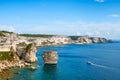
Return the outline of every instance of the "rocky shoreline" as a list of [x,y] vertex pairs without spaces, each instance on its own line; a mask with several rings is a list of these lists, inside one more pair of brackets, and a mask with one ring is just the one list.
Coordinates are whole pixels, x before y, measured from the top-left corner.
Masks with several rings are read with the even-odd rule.
[[0,61],[0,72],[13,68],[20,67],[18,68],[22,68],[26,66],[28,66],[32,65],[21,60],[19,61],[13,61],[3,60],[5,61]]

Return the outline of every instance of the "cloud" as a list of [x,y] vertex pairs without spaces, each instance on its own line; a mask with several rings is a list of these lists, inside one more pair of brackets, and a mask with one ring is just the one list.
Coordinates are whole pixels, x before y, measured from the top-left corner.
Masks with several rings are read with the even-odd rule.
[[93,33],[91,32],[85,32],[85,35],[92,36],[93,36]]
[[95,0],[96,2],[100,2],[101,3],[105,2],[105,0]]
[[[78,35],[80,36],[87,35],[95,37],[99,37],[114,38],[119,38],[120,32],[120,22],[100,22],[88,21],[90,22],[80,20],[78,21],[73,21],[69,22],[69,21],[60,20],[58,21],[52,21],[45,24],[27,26],[27,25],[22,26],[22,28],[20,27],[15,30],[16,32],[20,32],[21,31],[21,33],[29,33],[44,34],[54,34],[69,35]],[[14,30],[14,28],[12,25],[11,30]],[[8,30],[8,25],[7,27],[4,28]],[[1,25],[0,27],[1,29]],[[18,31],[19,29],[20,31]],[[10,29],[10,26],[9,27]]]
[[71,32],[73,36],[74,35],[77,35],[75,34],[80,35],[87,35],[92,36],[103,37],[112,38],[117,37],[115,38],[120,37],[117,35],[120,35],[120,29],[119,25],[120,27],[120,22],[96,22],[90,21],[92,22],[81,21],[69,22],[61,21],[68,24],[62,24],[61,22],[60,26],[56,26],[60,28],[58,30],[56,29],[59,33],[59,30],[61,33],[62,30],[66,30],[65,33],[66,35],[67,32]]
[[106,32],[107,35],[110,35],[110,32]]
[[96,36],[100,36],[102,34],[98,31],[96,31],[94,32]]
[[107,16],[112,17],[118,18],[119,16],[120,18],[120,15],[118,14],[111,14]]
[[4,30],[14,32],[15,30],[14,26],[12,25],[0,25],[0,30]]
[[80,32],[76,32],[76,35],[79,36],[82,34]]

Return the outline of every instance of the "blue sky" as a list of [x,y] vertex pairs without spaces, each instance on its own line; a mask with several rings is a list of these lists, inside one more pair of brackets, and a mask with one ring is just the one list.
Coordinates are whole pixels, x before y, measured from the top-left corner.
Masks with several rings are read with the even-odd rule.
[[120,39],[119,34],[120,36],[120,0],[0,0],[0,30],[6,30],[13,31],[19,33],[27,33],[46,34],[52,34],[71,35],[85,35],[101,37],[106,37],[110,39]]

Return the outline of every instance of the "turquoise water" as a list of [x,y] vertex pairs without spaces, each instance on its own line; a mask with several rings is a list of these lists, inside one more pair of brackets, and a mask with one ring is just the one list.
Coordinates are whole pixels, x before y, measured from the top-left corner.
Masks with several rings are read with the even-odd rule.
[[[22,69],[20,69],[18,70],[22,73],[17,75],[12,78],[12,80],[120,80],[120,43],[108,43],[106,44],[88,44],[84,45],[78,44],[72,44],[68,45],[54,46],[38,48],[37,56],[39,60],[37,64],[41,67],[34,71],[31,71],[26,68]],[[46,50],[56,50],[58,53],[59,57],[58,64],[56,65],[45,65],[43,64],[42,55]],[[94,64],[90,65],[86,64],[87,61],[90,61]]]

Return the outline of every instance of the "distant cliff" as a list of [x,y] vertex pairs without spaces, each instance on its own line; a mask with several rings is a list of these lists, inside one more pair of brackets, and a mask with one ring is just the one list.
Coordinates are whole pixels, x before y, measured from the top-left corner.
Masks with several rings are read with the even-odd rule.
[[112,41],[110,40],[105,39],[107,38],[94,37],[82,36],[80,37],[78,37],[76,41],[75,39],[75,43],[85,44],[96,43],[107,43]]
[[23,43],[23,42],[27,44],[33,43],[37,46],[43,46],[56,45],[65,44],[78,43],[82,44],[97,43],[104,43],[109,42],[111,41],[104,38],[96,37],[80,36],[72,36],[56,35],[52,35],[36,34],[18,34],[11,32],[4,31],[0,31],[0,44],[12,44],[10,45],[15,44]]
[[[40,35],[36,34],[38,35],[26,36],[25,34],[21,36],[19,36],[20,40],[25,42],[28,43],[35,43],[37,47],[38,46],[46,46],[55,45],[70,44],[76,43],[77,44],[83,44],[98,43],[106,43],[111,42],[111,40],[107,40],[106,38],[95,37],[81,36],[72,36],[58,35],[52,35],[48,36],[50,35],[46,35],[42,36],[44,35]],[[35,37],[36,36],[38,37]]]

